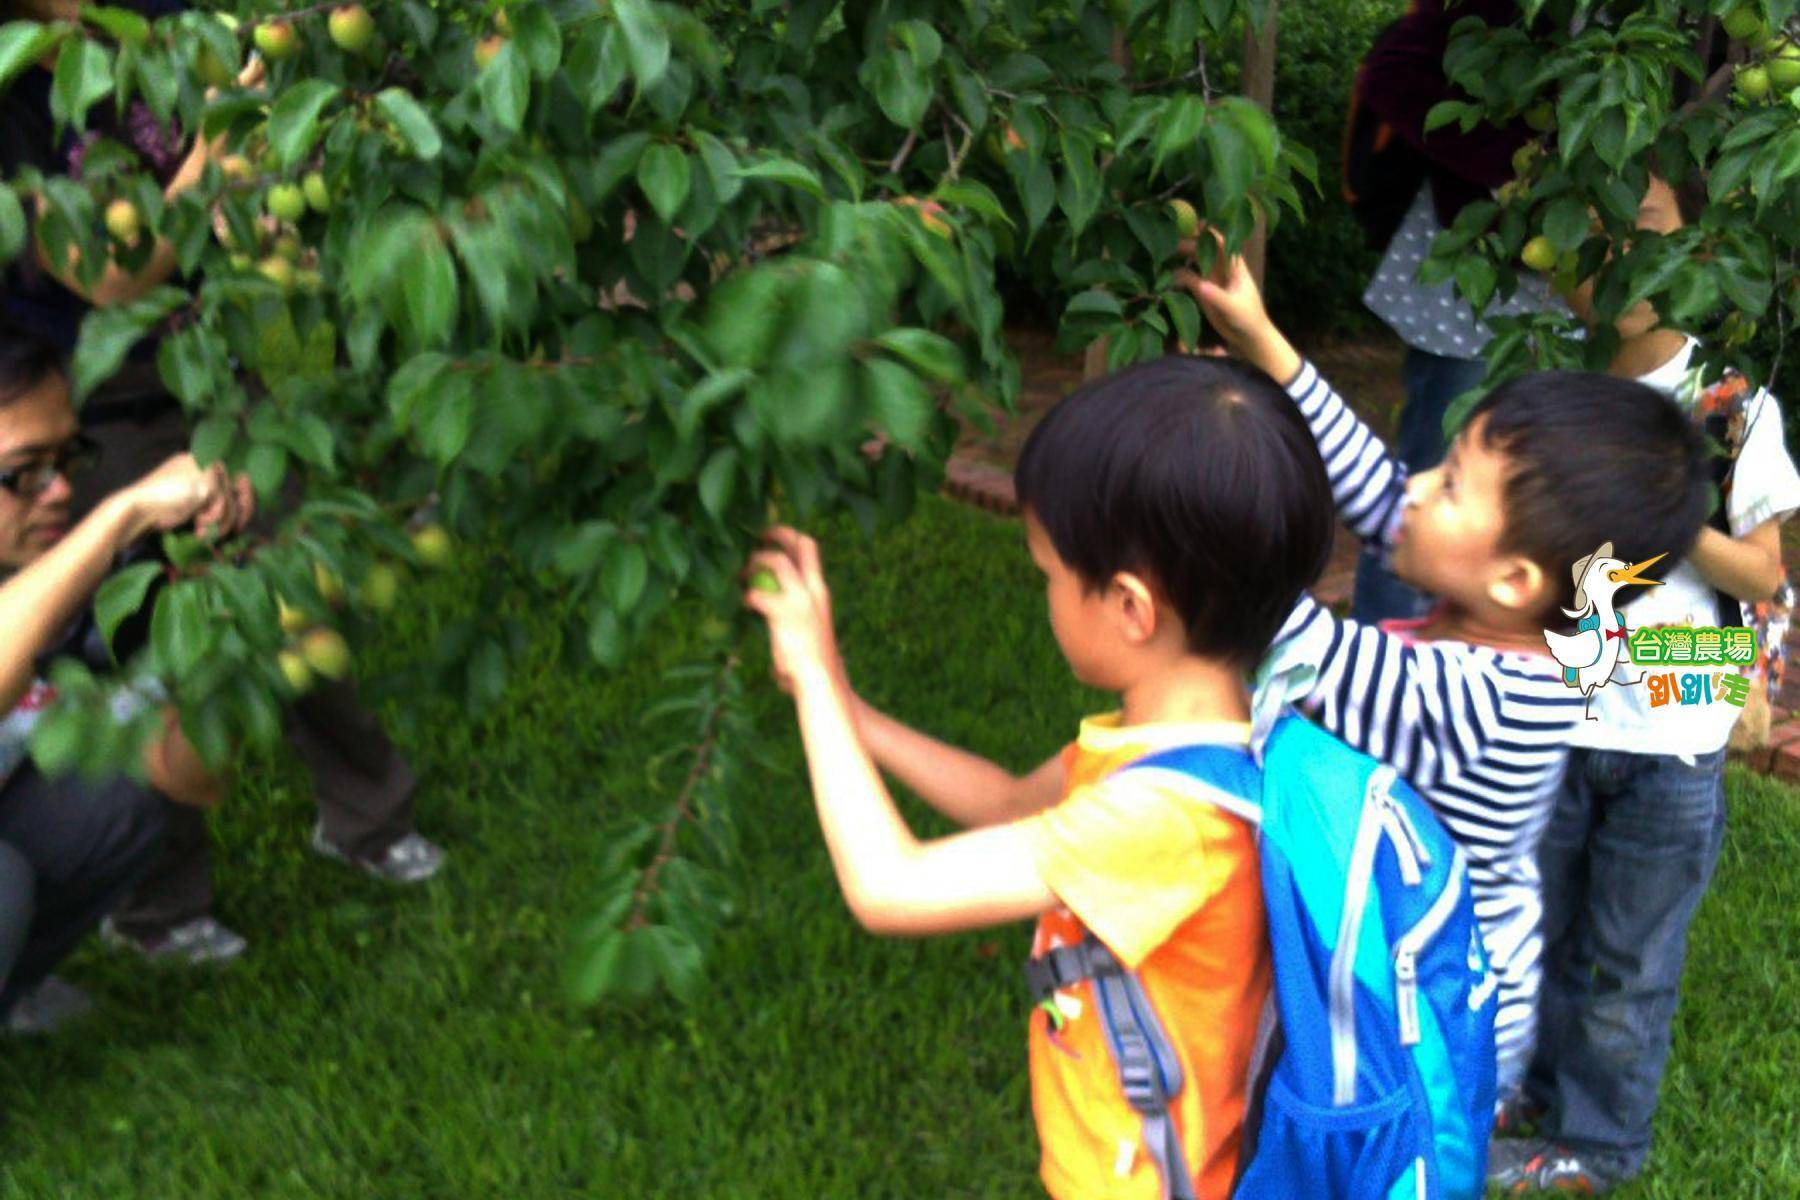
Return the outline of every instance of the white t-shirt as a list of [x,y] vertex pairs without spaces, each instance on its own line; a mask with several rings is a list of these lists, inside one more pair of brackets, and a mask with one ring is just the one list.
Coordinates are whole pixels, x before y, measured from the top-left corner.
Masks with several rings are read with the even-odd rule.
[[[1710,753],[1723,747],[1743,709],[1715,696],[1713,703],[1652,705],[1649,685],[1624,686],[1615,680],[1594,691],[1589,710],[1594,719],[1578,722],[1570,744],[1587,748],[1688,756]],[[1800,474],[1786,451],[1780,405],[1766,390],[1760,390],[1746,404],[1746,428],[1725,508],[1731,536],[1741,537],[1771,518],[1784,518],[1800,506]],[[1720,624],[1718,593],[1688,561],[1664,572],[1653,568],[1649,574],[1664,581],[1628,601],[1622,611],[1629,628],[1669,626],[1716,627]],[[1638,381],[1679,399],[1697,342],[1691,339],[1672,360]],[[1744,674],[1740,667],[1708,665],[1703,667],[1645,665],[1650,674],[1695,672]]]

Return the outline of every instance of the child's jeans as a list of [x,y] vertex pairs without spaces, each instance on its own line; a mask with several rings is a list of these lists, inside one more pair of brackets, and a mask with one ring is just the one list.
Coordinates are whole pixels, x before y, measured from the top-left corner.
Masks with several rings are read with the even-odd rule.
[[1652,1119],[1668,1054],[1689,925],[1714,871],[1726,825],[1723,781],[1725,750],[1698,757],[1692,767],[1671,756],[1575,749],[1571,752],[1558,801],[1538,852],[1544,887],[1545,970],[1541,994],[1538,1047],[1526,1085],[1529,1097],[1549,1107],[1545,1135],[1577,1152],[1603,1157],[1619,1179],[1638,1174],[1649,1151]]

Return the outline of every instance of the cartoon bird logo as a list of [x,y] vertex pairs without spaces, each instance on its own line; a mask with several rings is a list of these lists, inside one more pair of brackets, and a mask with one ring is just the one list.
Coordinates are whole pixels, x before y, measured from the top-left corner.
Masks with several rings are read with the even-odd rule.
[[[1545,640],[1552,655],[1563,668],[1565,684],[1581,691],[1590,704],[1594,690],[1611,682],[1619,671],[1628,633],[1624,617],[1614,609],[1614,595],[1627,585],[1658,586],[1662,581],[1642,577],[1642,573],[1666,556],[1662,554],[1630,566],[1613,555],[1613,543],[1605,542],[1591,555],[1579,559],[1573,566],[1576,608],[1563,610],[1567,616],[1577,619],[1576,632],[1569,636],[1545,629]],[[1628,661],[1617,681],[1626,686],[1641,683],[1646,672],[1630,670]],[[1596,719],[1588,711],[1586,719]]]

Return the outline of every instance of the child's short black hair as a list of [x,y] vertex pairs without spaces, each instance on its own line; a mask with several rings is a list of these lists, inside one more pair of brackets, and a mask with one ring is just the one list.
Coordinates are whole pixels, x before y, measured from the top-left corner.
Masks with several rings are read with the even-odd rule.
[[1182,618],[1192,653],[1253,669],[1303,591],[1316,581],[1331,554],[1334,516],[1328,477],[1312,436],[1291,399],[1261,371],[1224,358],[1175,356],[1134,367],[1087,384],[1062,401],[1032,430],[1014,476],[1019,503],[1040,523],[1057,553],[1089,586],[1100,586],[1121,570],[1145,576]]
[[32,335],[13,332],[0,334],[0,408],[5,407],[49,377],[64,373],[63,353],[53,342]]
[[1674,400],[1637,381],[1596,373],[1553,371],[1524,375],[1493,390],[1472,409],[1466,430],[1485,417],[1478,435],[1508,460],[1501,549],[1526,556],[1547,572],[1554,586],[1542,614],[1550,616],[1573,605],[1572,564],[1605,542],[1613,542],[1616,556],[1632,563],[1667,553],[1669,566],[1684,557],[1707,519],[1713,487],[1706,443],[1697,426]]

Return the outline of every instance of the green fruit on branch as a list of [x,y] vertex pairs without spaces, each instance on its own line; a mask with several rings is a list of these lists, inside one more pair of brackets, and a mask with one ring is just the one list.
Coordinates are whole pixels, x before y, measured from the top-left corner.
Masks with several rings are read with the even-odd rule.
[[378,563],[371,567],[363,583],[361,594],[364,605],[377,612],[389,611],[397,600],[400,588],[400,576],[394,568],[386,564]]
[[782,586],[778,578],[772,570],[765,567],[756,569],[751,575],[749,581],[751,587],[758,591],[773,594],[779,594],[782,590]]
[[129,199],[119,198],[109,203],[105,211],[105,225],[109,233],[120,242],[126,245],[135,244],[141,231],[141,223],[138,211],[133,203]]
[[299,38],[292,26],[284,21],[267,21],[257,25],[253,34],[255,45],[268,61],[277,62],[292,56],[299,47]]
[[1185,199],[1175,198],[1168,201],[1167,208],[1175,223],[1178,234],[1183,239],[1193,238],[1197,235],[1199,228],[1199,216],[1192,204]]
[[511,32],[510,18],[505,8],[501,8],[493,14],[494,28],[502,35],[510,36]]
[[1521,178],[1528,177],[1541,152],[1541,147],[1536,141],[1523,144],[1513,154],[1511,162],[1515,176]]
[[449,534],[439,525],[433,524],[422,527],[413,534],[411,540],[415,552],[426,566],[437,568],[447,565],[451,559],[453,547]]
[[350,649],[344,638],[333,629],[317,629],[306,635],[301,644],[301,651],[305,664],[318,674],[332,680],[342,680],[349,674],[352,662]]
[[309,690],[313,681],[312,671],[303,655],[292,650],[284,650],[279,653],[277,661],[280,670],[289,687],[297,694],[303,694]]
[[304,249],[303,245],[298,237],[291,233],[284,233],[277,237],[272,244],[272,250],[275,255],[286,260],[291,263],[298,264]]
[[238,181],[249,179],[253,173],[253,167],[247,158],[240,154],[228,154],[219,159],[219,166],[227,180]]
[[280,628],[284,632],[291,635],[303,632],[312,625],[311,618],[303,611],[288,605],[283,599],[277,599]]
[[320,213],[330,212],[332,200],[331,193],[322,173],[316,171],[307,173],[302,182],[302,192],[307,203],[316,211]]
[[270,188],[266,198],[266,205],[269,213],[281,221],[296,222],[305,215],[307,208],[306,196],[299,185],[288,183],[281,183]]
[[1522,115],[1528,127],[1537,132],[1549,132],[1556,124],[1556,112],[1552,103],[1546,100],[1535,104]]
[[1555,247],[1548,237],[1539,234],[1527,241],[1521,253],[1521,261],[1533,271],[1544,272],[1551,270],[1557,265],[1558,255]]
[[1789,90],[1800,86],[1800,46],[1791,41],[1782,39],[1778,48],[1772,51],[1765,68],[1773,85],[1780,90]]
[[1735,89],[1742,98],[1753,103],[1763,100],[1769,93],[1771,85],[1770,75],[1765,68],[1759,66],[1739,67],[1735,76]]
[[292,263],[278,255],[271,255],[261,260],[257,265],[258,272],[265,278],[284,290],[291,288],[294,282],[294,268]]
[[321,563],[314,563],[314,581],[316,590],[323,601],[330,605],[337,605],[343,598],[343,586],[341,580],[332,570]]
[[196,75],[205,87],[221,88],[232,86],[236,81],[236,72],[207,46],[203,45],[196,56],[195,63]]
[[1723,20],[1723,27],[1728,36],[1737,41],[1751,41],[1760,39],[1766,34],[1761,14],[1755,5],[1746,3],[1732,10]]
[[328,20],[328,32],[331,39],[338,47],[348,53],[361,55],[372,43],[375,32],[375,25],[368,11],[359,4],[353,4],[334,9]]

